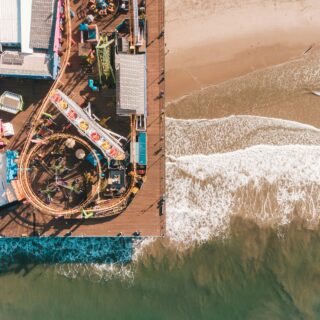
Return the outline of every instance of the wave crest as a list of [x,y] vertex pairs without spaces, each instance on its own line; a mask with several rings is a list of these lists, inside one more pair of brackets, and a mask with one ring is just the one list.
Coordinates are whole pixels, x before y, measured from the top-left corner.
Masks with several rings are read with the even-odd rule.
[[259,224],[275,226],[290,223],[296,215],[301,216],[310,226],[319,223],[320,201],[319,197],[320,187],[320,147],[299,145],[277,146],[260,145],[233,152],[220,154],[183,156],[178,158],[170,157],[167,166],[167,235],[175,241],[188,244],[204,242],[213,237],[227,235],[232,217],[241,216],[253,220]]
[[254,116],[231,116],[229,117],[216,119],[186,120],[181,120],[170,118],[166,118],[166,133],[168,138],[166,142],[166,150],[168,155],[177,157],[185,155],[221,153],[222,152],[229,152],[259,144],[282,145],[295,144],[316,145],[320,145],[320,130],[312,126],[292,121],[279,119]]

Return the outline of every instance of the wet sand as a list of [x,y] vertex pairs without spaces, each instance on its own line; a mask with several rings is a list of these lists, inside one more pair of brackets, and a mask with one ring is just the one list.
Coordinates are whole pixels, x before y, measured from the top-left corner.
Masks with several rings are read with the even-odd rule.
[[[183,95],[210,85],[215,84],[270,66],[301,58],[305,52],[311,53],[319,41],[317,32],[320,26],[320,20],[316,18],[320,10],[320,2],[313,0],[298,1],[290,0],[285,1],[247,0],[242,1],[230,0],[200,1],[190,0],[186,1],[166,1],[166,91],[167,103]],[[179,18],[176,17],[179,9]]]
[[269,117],[295,121],[320,127],[320,111],[319,106],[320,100],[318,96],[312,94],[312,90],[319,90],[320,86],[320,72],[318,67],[318,63],[320,56],[320,51],[319,47],[315,47],[312,52],[296,60],[252,72],[215,85],[210,86],[184,96],[168,104],[167,109],[167,116],[182,119],[212,119],[231,116],[229,115],[251,115]]

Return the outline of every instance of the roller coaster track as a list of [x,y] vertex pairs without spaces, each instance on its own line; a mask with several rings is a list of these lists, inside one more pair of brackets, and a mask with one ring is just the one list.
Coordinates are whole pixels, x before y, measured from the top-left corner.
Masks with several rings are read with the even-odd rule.
[[[67,210],[61,210],[61,208],[55,208],[51,205],[48,205],[41,201],[37,195],[33,191],[28,181],[25,185],[28,193],[28,201],[31,202],[34,207],[43,212],[53,215],[71,215],[79,213],[83,207],[87,206],[90,203],[100,190],[101,176],[102,171],[99,159],[95,151],[90,144],[76,136],[72,136],[73,139],[87,148],[94,156],[97,163],[98,179],[97,183],[94,187],[90,195],[80,206]],[[25,168],[29,168],[33,157],[38,152],[42,145],[37,144],[32,148],[24,159]],[[70,135],[66,134],[54,134],[44,139],[43,142],[46,143],[53,140],[70,138]],[[26,172],[28,170],[22,170]]]
[[[94,212],[96,216],[110,216],[119,214],[126,208],[135,180],[133,177],[131,184],[126,193],[115,203],[111,204],[107,201],[103,201],[94,207],[86,207],[93,198],[89,196],[89,201],[84,202],[80,206],[67,210],[58,209],[44,203],[39,198],[33,191],[29,182],[28,173],[26,169],[31,160],[32,156],[39,146],[37,145],[32,147],[32,138],[36,133],[37,125],[42,115],[51,103],[50,98],[58,87],[65,72],[71,53],[71,40],[72,32],[70,12],[70,0],[65,0],[66,32],[66,50],[63,64],[57,77],[43,101],[43,102],[35,114],[33,120],[32,125],[20,155],[18,177],[21,190],[25,195],[28,202],[42,213],[57,216],[75,216],[80,214],[83,209]],[[77,138],[83,143],[92,151],[92,147],[81,139]],[[95,193],[99,192],[100,181],[99,179],[97,191]],[[61,138],[63,138],[64,134],[61,134]],[[96,156],[95,152],[93,151],[94,156]],[[98,167],[98,171],[102,171]],[[132,130],[135,130],[132,125]]]
[[[70,57],[71,49],[71,36],[72,32],[71,30],[70,5],[70,0],[65,0],[65,4],[66,26],[67,24],[66,33],[67,37],[66,52],[62,67],[59,74],[55,80],[53,84],[45,98],[42,104],[39,108],[34,117],[32,126],[30,130],[20,155],[19,166],[19,171],[18,175],[20,184],[20,186],[28,201],[37,208],[39,200],[34,194],[31,190],[28,180],[27,172],[25,164],[27,163],[32,153],[29,153],[28,151],[32,142],[32,138],[35,134],[37,125],[43,113],[49,105],[50,101],[50,97],[52,93],[58,86],[67,66],[67,63]],[[42,208],[42,205],[39,206]],[[43,211],[42,209],[39,210]]]

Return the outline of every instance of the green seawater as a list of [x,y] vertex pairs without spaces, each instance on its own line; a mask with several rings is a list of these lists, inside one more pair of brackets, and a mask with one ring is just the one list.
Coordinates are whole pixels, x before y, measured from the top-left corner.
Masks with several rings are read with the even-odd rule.
[[[215,239],[193,249],[180,249],[164,240],[156,240],[136,263],[125,266],[133,272],[133,278],[115,278],[107,280],[90,272],[91,265],[87,265],[81,273],[75,271],[74,278],[70,277],[70,270],[82,267],[78,265],[19,265],[6,272],[2,272],[0,278],[0,320],[74,319],[78,320],[101,319],[320,319],[320,234],[319,230],[306,230],[302,223],[296,222],[280,230],[262,229],[254,224],[238,220],[232,223],[231,234],[225,239]],[[69,277],[63,275],[63,269],[68,270]]]

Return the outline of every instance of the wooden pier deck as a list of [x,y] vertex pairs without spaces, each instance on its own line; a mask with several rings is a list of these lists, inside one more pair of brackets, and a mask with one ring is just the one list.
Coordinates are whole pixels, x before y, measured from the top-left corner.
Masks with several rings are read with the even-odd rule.
[[[165,232],[165,209],[163,204],[159,208],[159,203],[165,192],[165,154],[164,99],[159,96],[164,87],[164,37],[162,33],[164,29],[164,0],[146,0],[146,12],[148,27],[147,62],[147,74],[148,80],[147,84],[148,114],[147,132],[148,136],[148,161],[147,178],[141,189],[128,207],[123,213],[116,217],[82,220],[69,220],[62,218],[53,218],[38,212],[28,204],[21,204],[5,209],[0,209],[0,235],[9,237],[30,236],[37,234],[43,236],[63,236],[67,235],[78,236],[114,236],[121,232],[123,236],[128,236],[139,230],[142,236],[163,236]],[[61,84],[67,88],[71,85],[80,90],[85,83],[84,79],[77,81],[71,77],[71,73],[67,73]],[[4,88],[6,79],[1,81]],[[77,100],[76,94],[73,99]]]

